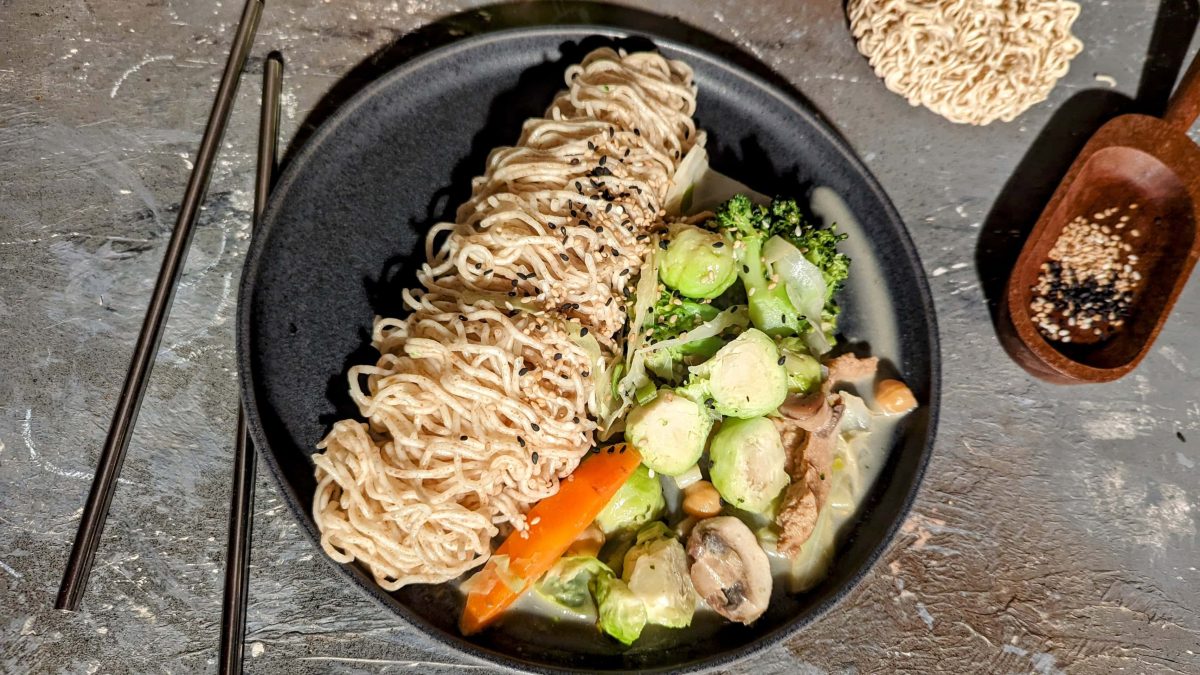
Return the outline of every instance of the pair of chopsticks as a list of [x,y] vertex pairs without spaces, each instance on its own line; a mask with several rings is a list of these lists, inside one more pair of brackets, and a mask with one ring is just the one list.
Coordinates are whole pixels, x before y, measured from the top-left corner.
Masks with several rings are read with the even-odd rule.
[[[242,14],[168,245],[102,451],[54,607],[75,612],[79,606],[92,569],[119,475],[146,388],[212,170],[266,0],[247,0]],[[244,632],[250,533],[256,456],[247,438],[244,416],[239,405],[221,640],[221,673],[240,673]],[[283,59],[273,52],[265,62],[253,220],[258,221],[270,189],[274,168]]]

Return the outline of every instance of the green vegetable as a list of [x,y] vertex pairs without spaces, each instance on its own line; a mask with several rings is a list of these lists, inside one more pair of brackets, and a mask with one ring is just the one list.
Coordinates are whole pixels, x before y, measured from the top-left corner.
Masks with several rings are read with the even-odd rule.
[[[686,366],[698,364],[711,357],[725,342],[724,334],[739,331],[749,322],[744,312],[734,308],[723,312],[710,305],[682,297],[678,293],[664,288],[644,329],[651,330],[651,344],[643,349],[646,353],[645,365],[659,380],[673,384],[681,382],[687,375]],[[660,346],[660,342],[667,342],[668,346]]]
[[677,628],[688,626],[691,622],[696,602],[695,592],[690,581],[686,552],[681,544],[665,524],[657,521],[640,530],[635,545],[627,552],[624,560],[622,577],[632,592],[645,604],[648,623]]
[[761,331],[751,328],[717,351],[711,359],[689,369],[691,376],[686,386],[678,390],[680,394],[706,405],[721,415],[743,418],[758,417],[775,411],[787,396],[788,379],[780,360],[780,354],[773,340]]
[[596,575],[591,585],[598,609],[598,624],[601,630],[624,644],[629,645],[637,640],[647,622],[647,609],[642,600],[620,579],[606,568],[602,572]]
[[645,323],[643,330],[647,329],[651,330],[650,341],[656,342],[676,337],[716,318],[720,311],[714,306],[683,297],[677,292],[664,288],[659,294],[652,308],[650,317]]
[[[849,258],[837,251],[836,246],[845,236],[807,222],[795,200],[775,199],[769,207],[755,205],[744,195],[737,195],[719,207],[715,219],[718,227],[739,242],[736,253],[739,274],[747,293],[751,320],[755,326],[772,335],[803,335],[815,329],[830,333],[834,331],[838,310],[832,296],[848,276]],[[798,249],[807,261],[816,267],[822,274],[824,303],[819,317],[809,316],[813,310],[797,308],[793,301],[799,291],[773,277],[775,272],[764,259],[764,246],[772,236],[778,236]]]
[[709,449],[711,480],[723,499],[737,507],[750,512],[762,512],[769,508],[772,502],[789,482],[785,469],[786,456],[779,433],[773,422],[763,417],[750,419],[727,419],[714,436]]
[[647,467],[643,464],[631,475],[597,517],[595,523],[607,537],[618,531],[639,527],[660,517],[664,511],[666,505],[659,480],[651,476]]
[[700,458],[712,424],[712,418],[694,401],[679,395],[669,389],[659,389],[656,397],[647,404],[635,407],[626,418],[626,438],[641,454],[644,465],[650,469],[672,477],[687,470]]
[[589,613],[594,609],[589,589],[589,584],[593,577],[602,571],[611,574],[609,568],[594,557],[586,556],[570,556],[561,558],[535,585],[536,592],[545,598],[577,613]]
[[669,287],[677,290],[686,297],[701,299],[717,297],[737,280],[737,268],[731,240],[719,234],[686,223],[677,223],[670,229],[668,246],[662,257],[659,268],[659,279]]
[[778,347],[785,360],[783,365],[788,379],[788,394],[804,395],[814,391],[820,386],[822,380],[822,374],[820,362],[808,352],[802,340],[795,338],[785,338],[778,341]]

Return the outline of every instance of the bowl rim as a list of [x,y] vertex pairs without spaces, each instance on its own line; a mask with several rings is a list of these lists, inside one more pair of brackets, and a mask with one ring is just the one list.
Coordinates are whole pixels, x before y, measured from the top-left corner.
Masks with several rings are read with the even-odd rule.
[[[501,28],[464,36],[450,43],[422,52],[368,83],[328,116],[287,162],[272,190],[261,220],[265,227],[255,227],[239,284],[236,346],[239,388],[249,430],[259,457],[264,460],[289,509],[317,548],[321,550],[319,534],[309,516],[310,504],[303,503],[285,477],[270,447],[258,410],[250,352],[251,316],[249,309],[269,229],[286,189],[300,174],[296,168],[304,166],[330,134],[377,94],[393,82],[430,63],[483,44],[549,34],[574,39],[595,36],[618,38],[641,37],[674,53],[672,57],[700,61],[730,73],[758,87],[785,105],[791,113],[808,120],[850,167],[857,171],[891,220],[902,225],[897,233],[903,254],[921,271],[925,269],[903,219],[873,174],[839,133],[791,87],[783,88],[711,51],[649,31],[589,22]],[[816,621],[844,600],[876,566],[880,558],[892,545],[916,499],[932,455],[940,414],[942,377],[941,350],[935,307],[927,277],[918,273],[915,296],[926,318],[929,349],[928,422],[911,484],[879,543],[869,552],[860,568],[833,594],[808,612],[734,649],[676,664],[637,669],[645,673],[695,673],[730,665],[775,647]],[[379,587],[362,583],[350,565],[338,563],[321,551],[320,557],[362,592],[431,639],[462,655],[525,673],[574,673],[597,672],[583,668],[550,666],[474,643],[464,636],[453,635],[432,624]]]

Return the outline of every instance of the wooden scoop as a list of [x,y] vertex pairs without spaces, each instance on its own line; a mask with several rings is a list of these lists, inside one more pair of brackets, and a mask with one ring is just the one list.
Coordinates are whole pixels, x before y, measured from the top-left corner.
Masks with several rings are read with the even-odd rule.
[[[1186,134],[1200,113],[1200,57],[1196,58],[1173,96],[1163,119],[1137,114],[1122,115],[1108,122],[1091,138],[1052,197],[1022,249],[1002,298],[999,338],[1016,362],[1036,376],[1056,383],[1085,383],[1113,381],[1132,371],[1150,349],[1200,254],[1200,239],[1196,230],[1200,221],[1200,150]],[[1136,261],[1134,268],[1141,275],[1122,326],[1094,340],[1076,338],[1068,342],[1048,340],[1039,329],[1030,303],[1049,253],[1066,226],[1079,216],[1105,224],[1129,244]],[[1115,229],[1122,215],[1130,217],[1120,230]],[[1109,209],[1119,210],[1106,218],[1094,219]]]

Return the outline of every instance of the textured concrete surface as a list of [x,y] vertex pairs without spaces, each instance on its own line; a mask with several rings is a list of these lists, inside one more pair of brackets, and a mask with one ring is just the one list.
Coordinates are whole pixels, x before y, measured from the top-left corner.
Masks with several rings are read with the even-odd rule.
[[[994,337],[987,304],[1014,237],[1037,211],[1063,163],[1101,119],[1138,97],[1141,109],[1157,109],[1192,38],[1196,0],[1086,0],[1076,32],[1088,46],[1050,98],[1015,122],[981,129],[951,125],[887,92],[853,48],[836,0],[747,2],[677,0],[657,9],[742,46],[796,85],[860,151],[908,221],[933,285],[944,347],[945,394],[939,442],[920,497],[902,536],[845,604],[796,638],[743,667],[754,672],[1200,672],[1200,579],[1197,532],[1200,509],[1200,286],[1193,280],[1145,364],[1127,380],[1107,386],[1061,388],[1034,381],[1007,358]],[[247,240],[259,87],[252,74],[240,93],[81,613],[67,614],[50,608],[80,509],[240,9],[240,2],[0,0],[0,672],[201,672],[215,669],[234,411],[233,296]],[[491,668],[459,658],[416,633],[330,573],[265,480],[257,490],[247,663],[252,672],[456,672]],[[397,37],[464,6],[412,0],[283,0],[268,4],[250,70],[273,47],[286,53],[283,129],[289,138],[323,95],[359,62]]]

